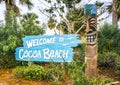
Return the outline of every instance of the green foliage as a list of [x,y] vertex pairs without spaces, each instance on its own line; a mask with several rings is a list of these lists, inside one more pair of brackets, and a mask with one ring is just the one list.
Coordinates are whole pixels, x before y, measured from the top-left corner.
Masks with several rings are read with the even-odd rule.
[[93,78],[89,80],[93,83],[91,84],[89,85],[105,85],[111,82],[113,82],[113,79],[109,78]]
[[54,29],[56,24],[56,22],[51,16],[48,21],[48,26],[50,29]]
[[75,53],[73,58],[75,62],[79,65],[82,65],[83,64],[85,60],[84,61],[85,55],[85,44],[80,44],[80,45],[74,48],[74,51]]
[[111,68],[115,68],[116,64],[116,59],[118,56],[119,55],[114,52],[105,52],[100,54],[99,52],[98,59],[98,66],[101,67]]
[[81,0],[62,0],[63,2],[66,6],[66,7],[70,8],[74,8],[74,4],[80,3]]
[[3,68],[9,68],[14,67],[18,65],[22,65],[21,61],[16,61],[14,57],[12,56],[6,56],[0,55],[0,69]]
[[28,67],[22,66],[24,67],[18,67],[13,70],[13,73],[16,77],[21,78],[27,79],[30,80],[44,80],[46,76],[46,72],[44,68],[41,66],[37,66],[33,65]]
[[10,11],[11,15],[10,19],[8,20],[10,21],[5,24],[7,25],[1,25],[0,28],[0,53],[1,57],[4,57],[2,58],[1,59],[1,65],[5,65],[6,66],[2,66],[2,67],[6,67],[7,65],[4,64],[4,58],[7,58],[11,60],[8,60],[8,62],[14,61],[12,59],[15,59],[10,57],[13,56],[14,58],[15,48],[17,47],[21,47],[22,45],[22,38],[26,36],[27,35],[40,35],[44,34],[44,29],[45,27],[40,26],[38,21],[37,20],[38,17],[36,15],[32,13],[33,14],[28,14],[23,16],[24,19],[21,20],[21,24],[19,23],[18,25],[17,19],[15,17],[14,11]]
[[81,19],[80,21],[80,17],[82,20],[84,13],[83,15],[84,11],[83,8],[78,8],[80,9],[75,9],[68,13],[67,14],[66,16],[69,21],[75,21],[79,20],[78,24],[79,22],[80,24]]
[[82,64],[80,67],[80,65],[76,65],[78,64],[74,61],[68,64],[69,68],[69,70],[70,74],[73,79],[73,85],[91,85],[90,79],[86,77],[83,71],[84,67],[85,69],[86,64]]
[[38,21],[35,20],[38,18],[35,14],[28,14],[23,16],[24,19],[21,20],[21,25],[22,27],[19,26],[15,17],[14,18],[14,13],[12,10],[11,13],[12,18],[9,19],[11,19],[10,22],[9,22],[4,26],[0,27],[0,38],[1,36],[0,41],[0,49],[1,53],[0,54],[5,55],[14,55],[15,48],[21,46],[22,44],[22,40],[21,40],[24,36],[29,35],[36,35],[43,34],[44,32],[44,28],[39,26]]
[[39,81],[44,80],[48,80],[51,81],[49,80],[54,81],[58,78],[58,80],[59,80],[63,79],[62,74],[63,76],[63,73],[60,69],[52,68],[47,69],[49,68],[45,68],[41,66],[36,65],[32,65],[27,67],[25,66],[20,67],[20,66],[15,68],[14,70],[13,68],[13,74],[18,78],[22,78],[30,80],[41,80]]
[[82,65],[77,65],[75,61],[72,62],[68,64],[69,68],[68,66],[69,70],[70,73],[68,74],[70,74],[73,80],[73,85],[104,85],[113,81],[112,79],[108,78],[109,79],[105,78],[96,78],[98,77],[93,78],[89,78],[85,75],[83,71],[86,65],[84,62]]
[[[81,0],[55,0],[53,3],[52,0],[44,0],[51,6],[48,8],[46,8],[43,10],[40,9],[40,11],[44,11],[44,13],[47,13],[48,17],[50,17],[48,22],[48,26],[51,30],[51,28],[56,28],[60,31],[61,31],[66,34],[72,33],[76,33],[76,32],[83,24],[83,15],[84,11],[83,13],[83,8],[79,6],[80,7],[75,6],[81,2]],[[58,19],[59,17],[59,21]]]
[[60,80],[64,80],[64,74],[65,74],[63,69],[62,69],[58,67],[50,69],[47,69],[47,78],[52,81],[57,82],[62,81]]
[[78,76],[77,74],[78,78],[76,76],[74,79],[74,84],[72,85],[92,85],[92,84],[89,78],[87,78],[84,74],[80,73],[79,74]]
[[27,5],[28,8],[31,9],[33,5],[31,1],[29,0],[20,0],[20,3],[26,5]]
[[99,78],[87,78],[84,74],[80,73],[79,72],[78,79],[76,76],[74,79],[74,84],[72,85],[106,85],[108,83],[113,82],[113,79],[107,78],[101,78],[103,79]]
[[51,78],[49,79],[52,79],[54,82],[55,84],[57,82],[58,84],[59,80],[64,80],[64,76],[67,75],[66,72],[67,67],[66,69],[67,65],[64,61],[64,63],[57,64],[54,62],[50,62],[50,68],[52,68],[48,70],[48,73]]
[[119,50],[120,44],[120,36],[119,38],[120,34],[120,29],[118,29],[118,27],[114,25],[110,25],[106,23],[99,29],[98,34],[98,49],[99,53],[111,51],[115,51],[115,53],[118,48]]
[[116,59],[116,64],[115,69],[116,67],[116,72],[120,77],[120,57],[119,55]]
[[120,34],[120,29],[118,29],[118,27],[114,25],[104,24],[100,29],[98,33],[98,49],[99,53],[98,60],[98,66],[103,67],[112,68],[116,69],[116,73],[119,74],[120,74],[120,58],[119,60],[120,56],[120,50],[119,52],[120,48],[120,36],[119,38]]
[[9,23],[8,22],[5,26],[1,26],[0,28],[0,32],[1,30],[0,35],[1,39],[0,40],[0,44],[1,48],[0,49],[1,53],[0,54],[3,55],[10,55],[14,53],[14,49],[21,44],[18,44],[22,42],[20,42],[20,38],[19,38],[17,30],[19,27],[16,20],[14,16],[15,16],[13,12],[14,11],[10,11],[11,15],[12,18],[10,18]]
[[120,45],[120,36],[119,38],[120,34],[120,29],[118,29],[118,27],[114,25],[110,25],[106,23],[99,29],[98,34],[98,50],[99,54],[98,59],[98,66],[103,67],[112,68],[120,65],[116,65],[119,63],[116,61],[116,57],[117,59],[119,55],[120,57],[120,52],[118,51],[120,48],[119,49]]
[[57,25],[57,29],[63,32],[63,34],[68,34],[68,32],[67,28],[68,28],[65,22],[61,22]]
[[27,35],[39,35],[43,34],[45,30],[44,27],[40,27],[39,24],[40,24],[38,20],[37,21],[38,17],[36,14],[32,13],[28,13],[25,15],[23,15],[23,19],[21,20],[21,24],[22,28],[20,30],[21,36],[23,37]]

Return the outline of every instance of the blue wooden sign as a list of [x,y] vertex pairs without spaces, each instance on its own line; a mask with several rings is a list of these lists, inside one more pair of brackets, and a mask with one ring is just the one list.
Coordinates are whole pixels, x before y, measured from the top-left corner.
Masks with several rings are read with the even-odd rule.
[[15,54],[16,60],[27,61],[33,61],[48,62],[71,62],[73,58],[72,58],[74,53],[72,47],[76,47],[77,45],[82,43],[82,41],[77,39],[79,36],[78,34],[73,34],[75,35],[70,34],[72,35],[56,35],[46,36],[48,35],[44,36],[27,36],[23,38],[23,46],[25,47],[20,47],[16,48],[16,52]]

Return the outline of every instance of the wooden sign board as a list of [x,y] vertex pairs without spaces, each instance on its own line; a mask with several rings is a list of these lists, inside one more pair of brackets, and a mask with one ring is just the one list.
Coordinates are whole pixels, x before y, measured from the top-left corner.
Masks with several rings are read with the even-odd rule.
[[72,47],[76,47],[77,45],[82,43],[82,41],[77,39],[79,36],[78,34],[70,34],[68,35],[54,35],[46,36],[48,35],[42,36],[27,36],[23,38],[23,46],[25,47],[20,47],[16,48],[16,52],[15,54],[16,60],[27,61],[32,61],[47,62],[71,62],[72,60],[73,55],[74,53]]

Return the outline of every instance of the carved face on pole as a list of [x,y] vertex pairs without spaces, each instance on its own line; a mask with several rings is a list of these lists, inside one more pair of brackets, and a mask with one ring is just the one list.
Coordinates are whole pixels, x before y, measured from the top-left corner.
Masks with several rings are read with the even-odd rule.
[[98,56],[97,49],[97,20],[96,13],[97,15],[96,9],[96,5],[94,4],[86,4],[84,7],[85,22],[84,22],[86,34],[86,44],[85,57],[85,61],[87,64],[86,68],[85,69],[85,74],[86,76],[92,78],[90,77],[95,77],[97,74],[97,54]]
[[86,44],[88,44],[92,45],[96,44],[97,38],[97,28],[96,30],[97,27],[96,22],[97,24],[96,11],[96,6],[92,4],[87,4],[86,6],[85,4],[85,9],[84,13],[85,15],[85,19],[84,23],[86,30],[85,29],[86,33]]

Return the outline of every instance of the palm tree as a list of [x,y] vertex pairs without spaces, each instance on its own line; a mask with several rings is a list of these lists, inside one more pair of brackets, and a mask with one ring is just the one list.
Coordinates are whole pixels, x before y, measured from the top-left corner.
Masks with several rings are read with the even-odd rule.
[[[8,19],[9,19],[10,15],[10,11],[13,10],[15,14],[16,12],[16,15],[20,15],[20,12],[18,6],[16,6],[15,1],[16,0],[0,0],[0,4],[1,2],[5,2],[6,8],[6,18],[5,16],[6,24]],[[30,0],[19,0],[19,2],[23,5],[27,5],[30,10],[33,5]]]
[[24,15],[23,14],[23,18],[20,23],[21,23],[21,25],[23,29],[21,29],[22,34],[23,34],[25,35],[21,37],[23,37],[27,35],[37,35],[44,34],[44,28],[39,26],[40,24],[38,20],[38,16],[36,14],[32,13],[28,13]]
[[110,6],[109,4],[107,8],[110,14],[111,12],[112,14],[112,24],[114,24],[118,25],[118,22],[120,18],[120,0],[113,0],[112,4]]

